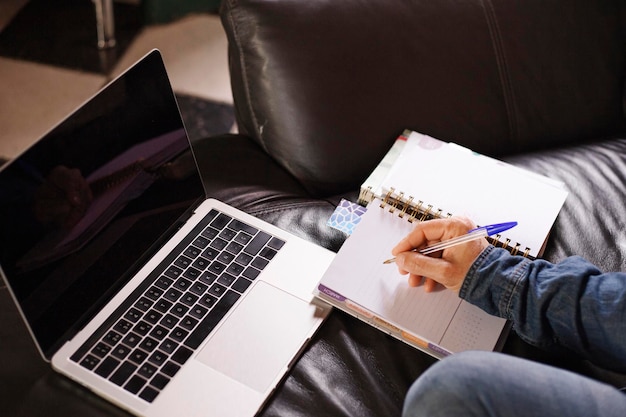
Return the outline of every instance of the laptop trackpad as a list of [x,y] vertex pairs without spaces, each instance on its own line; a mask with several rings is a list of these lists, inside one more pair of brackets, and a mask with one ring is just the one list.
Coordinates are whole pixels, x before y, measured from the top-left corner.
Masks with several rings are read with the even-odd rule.
[[315,306],[266,283],[258,282],[250,291],[224,324],[220,327],[195,359],[263,394],[276,379],[280,373],[289,363],[309,336],[313,327],[319,320],[315,313]]

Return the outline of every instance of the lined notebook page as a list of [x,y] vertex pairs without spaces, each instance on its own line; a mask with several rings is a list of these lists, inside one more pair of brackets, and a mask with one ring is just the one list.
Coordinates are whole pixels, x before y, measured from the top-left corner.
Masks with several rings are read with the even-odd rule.
[[[322,279],[322,284],[397,326],[436,344],[440,343],[451,320],[462,301],[457,294],[439,287],[437,291],[432,293],[425,293],[422,287],[409,287],[406,276],[400,274],[395,264],[384,265],[383,261],[391,257],[391,249],[413,228],[412,224],[385,209],[379,209],[380,201],[375,199],[368,207],[358,226],[344,244]],[[497,329],[498,336],[501,328]]]
[[529,246],[531,256],[537,257],[568,194],[559,182],[531,172],[473,152],[457,145],[447,143],[412,131],[394,167],[382,184],[383,193],[393,188],[398,192],[403,192],[405,197],[410,196],[446,213],[471,218],[478,226],[517,220],[518,226],[503,233],[503,238],[509,238],[513,244],[520,243],[522,251]]

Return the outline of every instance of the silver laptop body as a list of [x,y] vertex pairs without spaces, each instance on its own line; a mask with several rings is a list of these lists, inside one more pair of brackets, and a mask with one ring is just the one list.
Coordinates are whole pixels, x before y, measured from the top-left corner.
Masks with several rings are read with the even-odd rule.
[[152,416],[244,416],[257,414],[331,310],[311,293],[335,254],[205,195],[187,135],[159,52],[154,50],[106,87],[0,172],[0,264],[5,281],[43,357],[52,364],[54,369],[135,415]]

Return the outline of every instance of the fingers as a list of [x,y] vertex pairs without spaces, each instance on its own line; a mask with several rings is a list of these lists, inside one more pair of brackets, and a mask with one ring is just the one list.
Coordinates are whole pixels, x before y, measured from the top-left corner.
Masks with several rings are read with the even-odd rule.
[[415,229],[393,248],[392,253],[396,259],[396,264],[400,273],[409,274],[409,286],[417,286],[423,284],[426,292],[433,292],[438,282],[447,288],[458,291],[471,265],[476,258],[488,244],[485,238],[446,249],[431,256],[426,256],[414,251],[427,245],[446,240],[465,234],[476,226],[467,218],[450,218],[448,219],[440,219],[423,222],[416,225]]
[[452,238],[466,233],[475,227],[474,223],[469,219],[461,217],[454,217],[445,219],[436,219],[418,223],[413,230],[392,249],[392,255],[396,255],[400,253],[423,247],[434,242],[438,242]]

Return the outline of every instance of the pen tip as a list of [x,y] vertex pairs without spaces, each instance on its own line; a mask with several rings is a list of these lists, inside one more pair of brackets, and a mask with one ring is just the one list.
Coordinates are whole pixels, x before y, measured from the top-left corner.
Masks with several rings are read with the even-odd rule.
[[382,263],[385,264],[390,264],[395,262],[395,258],[393,258],[391,259],[386,260]]

